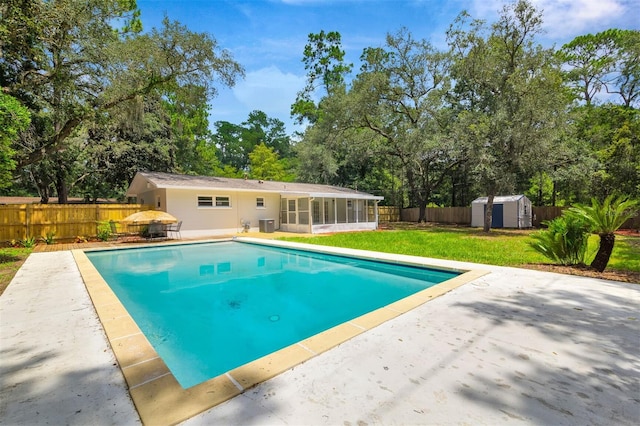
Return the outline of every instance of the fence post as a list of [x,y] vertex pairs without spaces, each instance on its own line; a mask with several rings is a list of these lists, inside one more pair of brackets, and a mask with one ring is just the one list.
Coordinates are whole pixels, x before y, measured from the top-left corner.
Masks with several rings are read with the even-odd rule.
[[33,205],[27,204],[25,206],[25,218],[26,226],[25,239],[26,239],[30,238],[30,228],[31,228],[30,224],[31,220],[30,216],[31,216],[30,208]]

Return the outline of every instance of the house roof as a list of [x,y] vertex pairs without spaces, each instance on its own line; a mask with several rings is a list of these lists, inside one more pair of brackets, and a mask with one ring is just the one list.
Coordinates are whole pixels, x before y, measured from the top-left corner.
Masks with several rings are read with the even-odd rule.
[[348,188],[326,185],[289,182],[268,181],[207,176],[195,176],[154,172],[138,172],[131,183],[126,196],[136,196],[152,189],[181,189],[204,190],[228,190],[248,192],[275,193],[286,196],[301,196],[381,200],[385,197],[377,196]]
[[[522,194],[518,194],[520,195],[497,196],[494,197],[494,203],[514,202],[526,197]],[[473,203],[472,204],[476,203],[477,204],[484,204],[488,202],[488,197],[480,197],[471,202]]]

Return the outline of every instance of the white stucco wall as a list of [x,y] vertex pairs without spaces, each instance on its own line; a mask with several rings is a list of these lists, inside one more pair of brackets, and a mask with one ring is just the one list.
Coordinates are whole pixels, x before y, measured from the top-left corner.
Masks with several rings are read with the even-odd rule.
[[[182,230],[212,231],[220,234],[241,232],[243,221],[250,221],[251,231],[258,231],[260,219],[275,219],[275,229],[279,229],[279,206],[280,198],[279,194],[269,194],[248,192],[176,189],[167,189],[167,198],[166,211],[183,221]],[[213,198],[215,205],[215,196],[230,197],[231,207],[198,207],[198,196],[208,196]],[[256,199],[259,197],[263,198],[265,203],[264,208],[256,207]]]

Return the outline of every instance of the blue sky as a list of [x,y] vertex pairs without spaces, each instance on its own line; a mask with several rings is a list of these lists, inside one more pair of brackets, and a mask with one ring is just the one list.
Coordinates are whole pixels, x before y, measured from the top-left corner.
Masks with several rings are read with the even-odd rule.
[[[249,113],[254,110],[262,110],[270,117],[282,120],[290,133],[297,129],[290,117],[289,111],[297,93],[305,84],[306,74],[301,60],[308,33],[339,31],[348,62],[354,63],[354,72],[359,68],[359,57],[364,47],[383,47],[386,34],[407,27],[416,38],[424,38],[439,46],[445,47],[445,31],[461,10],[467,10],[472,17],[493,22],[505,1],[499,0],[197,0],[138,0],[145,29],[159,27],[165,15],[184,24],[192,31],[210,33],[244,68],[247,76],[232,88],[219,87],[219,95],[212,102],[209,122],[224,121],[239,124],[247,119]],[[545,46],[560,46],[578,35],[598,32],[609,28],[640,29],[640,0],[532,0],[533,4],[543,11],[545,35],[538,39]]]

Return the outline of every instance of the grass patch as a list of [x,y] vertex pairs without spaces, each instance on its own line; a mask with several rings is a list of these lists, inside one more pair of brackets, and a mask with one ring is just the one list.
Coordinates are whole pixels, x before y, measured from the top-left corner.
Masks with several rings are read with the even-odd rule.
[[[427,229],[407,230],[397,230],[370,232],[335,234],[326,236],[308,237],[287,237],[282,240],[332,246],[435,258],[503,266],[521,266],[533,264],[551,263],[548,259],[528,246],[533,231],[509,230],[493,230],[488,234],[474,228],[446,228],[432,227]],[[632,237],[617,237],[613,254],[608,268],[640,272],[640,238]],[[591,238],[589,251],[593,256],[597,247],[597,235]]]
[[29,248],[0,248],[0,295],[2,294],[26,259],[33,250]]
[[615,241],[614,249],[610,260],[606,268],[624,271],[629,271],[640,272],[640,237],[621,236],[617,234]]

